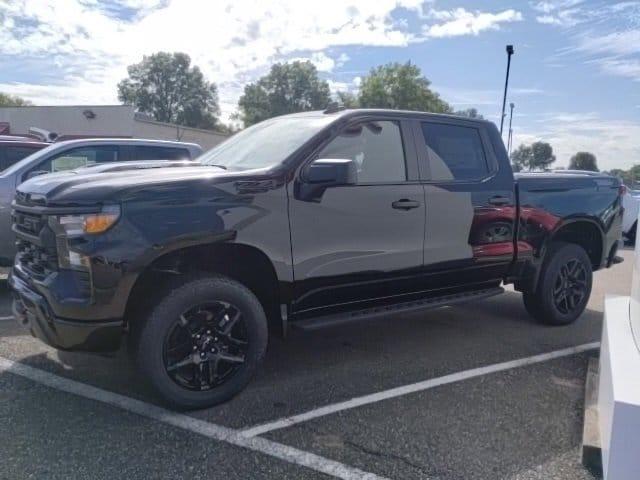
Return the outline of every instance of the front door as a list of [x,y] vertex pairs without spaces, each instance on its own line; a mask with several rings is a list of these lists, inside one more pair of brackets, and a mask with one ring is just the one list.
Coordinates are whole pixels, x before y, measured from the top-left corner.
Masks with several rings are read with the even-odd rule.
[[311,158],[352,159],[358,164],[358,180],[356,185],[330,187],[314,200],[297,198],[291,193],[290,212],[292,250],[295,284],[295,302],[293,307],[296,312],[315,310],[338,305],[357,307],[363,300],[395,297],[411,290],[413,277],[418,274],[423,264],[423,251],[425,216],[424,187],[418,181],[416,156],[409,123],[388,119],[357,122],[346,126]]

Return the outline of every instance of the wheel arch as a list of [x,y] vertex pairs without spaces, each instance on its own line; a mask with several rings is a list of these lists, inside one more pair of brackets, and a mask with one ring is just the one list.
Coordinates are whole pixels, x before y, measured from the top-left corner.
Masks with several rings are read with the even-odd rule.
[[584,248],[591,261],[593,271],[598,270],[603,264],[605,256],[608,252],[604,252],[605,242],[605,233],[600,223],[592,218],[586,217],[575,217],[565,220],[558,224],[546,237],[538,251],[537,258],[530,264],[529,272],[520,282],[516,282],[516,289],[522,291],[537,291],[541,269],[550,246],[554,242],[561,241],[576,244]]
[[546,253],[551,242],[562,241],[579,245],[586,251],[591,261],[593,270],[597,270],[602,266],[604,257],[605,235],[604,230],[598,221],[588,217],[576,217],[564,221],[557,226],[548,237],[541,252],[542,259]]
[[152,302],[161,291],[161,286],[170,278],[197,272],[202,272],[227,276],[245,285],[259,300],[267,317],[270,332],[284,336],[286,317],[279,308],[284,301],[283,289],[273,264],[266,253],[254,246],[235,242],[219,241],[218,242],[193,244],[165,250],[150,261],[138,274],[127,298],[125,310],[125,321],[129,329],[148,312]]

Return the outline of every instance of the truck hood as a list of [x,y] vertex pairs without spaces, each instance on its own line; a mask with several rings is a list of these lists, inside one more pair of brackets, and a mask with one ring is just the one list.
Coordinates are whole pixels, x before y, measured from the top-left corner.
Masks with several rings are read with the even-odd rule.
[[181,190],[207,184],[229,181],[245,176],[247,172],[230,172],[219,167],[190,164],[174,165],[166,167],[148,166],[142,168],[134,163],[129,169],[124,169],[120,166],[113,171],[103,171],[99,169],[85,168],[72,171],[44,175],[33,178],[20,185],[17,190],[21,194],[30,196],[32,200],[49,205],[88,205],[124,201],[142,192],[152,190]]

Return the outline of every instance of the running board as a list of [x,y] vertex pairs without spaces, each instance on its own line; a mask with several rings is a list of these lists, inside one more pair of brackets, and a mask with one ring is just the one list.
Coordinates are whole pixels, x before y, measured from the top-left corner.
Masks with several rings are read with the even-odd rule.
[[497,295],[505,291],[502,287],[491,288],[424,299],[383,306],[369,308],[355,311],[310,318],[298,321],[294,321],[290,324],[292,328],[298,328],[302,330],[315,330],[330,327],[362,320],[375,318],[392,314],[407,313],[426,310],[463,303],[474,300],[479,300]]

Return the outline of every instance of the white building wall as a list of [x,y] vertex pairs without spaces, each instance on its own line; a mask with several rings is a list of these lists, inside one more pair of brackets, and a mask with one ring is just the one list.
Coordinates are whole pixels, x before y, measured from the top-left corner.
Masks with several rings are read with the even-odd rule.
[[[41,128],[62,135],[131,136],[134,120],[134,108],[126,105],[116,105],[112,106],[38,106],[16,107],[0,107],[0,122],[9,122],[12,134],[26,134],[31,127]],[[95,118],[89,119],[82,113],[89,110],[94,114]]]
[[[199,144],[206,151],[224,140],[229,136],[217,132],[206,130],[183,127],[172,124],[137,118],[133,107],[125,105],[114,105],[110,106],[48,106],[0,107],[0,122],[9,122],[11,134],[27,134],[32,127],[44,129],[62,136],[66,135],[97,136],[101,137],[110,136],[181,141]],[[91,111],[95,118],[87,118],[85,111]]]
[[135,119],[133,125],[132,136],[136,138],[171,140],[194,143],[198,144],[206,151],[225,140],[229,136],[217,132],[206,130],[189,128],[166,123],[145,120]]

